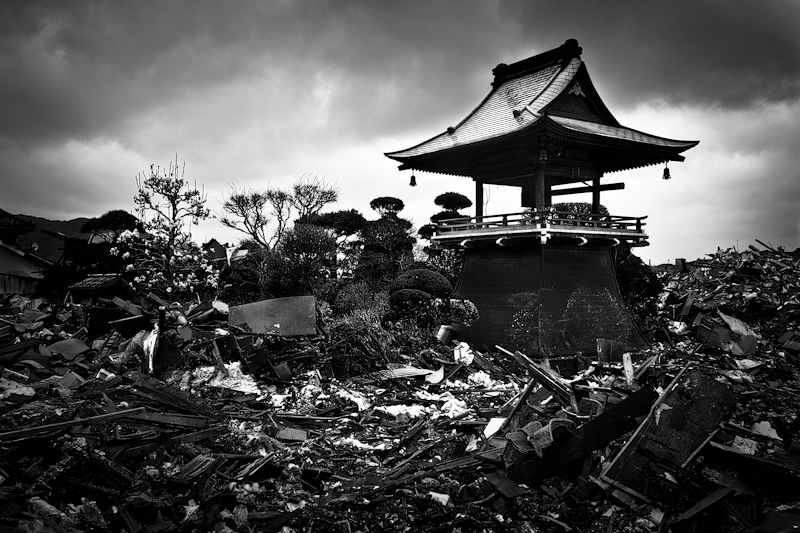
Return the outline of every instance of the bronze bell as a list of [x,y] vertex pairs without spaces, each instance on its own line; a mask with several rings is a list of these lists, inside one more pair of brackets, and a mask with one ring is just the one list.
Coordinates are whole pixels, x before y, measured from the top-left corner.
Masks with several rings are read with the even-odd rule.
[[416,179],[415,175],[412,173],[410,180],[410,186],[414,187],[417,186]]
[[548,157],[547,152],[544,148],[540,150],[539,159],[539,163],[543,165],[546,165],[548,161]]
[[665,180],[669,180],[671,177],[669,169],[666,165],[665,167],[662,178]]

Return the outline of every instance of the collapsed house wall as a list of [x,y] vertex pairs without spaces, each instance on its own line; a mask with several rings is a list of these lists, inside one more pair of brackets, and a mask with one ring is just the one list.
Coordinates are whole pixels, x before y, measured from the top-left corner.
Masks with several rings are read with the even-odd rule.
[[0,295],[9,294],[33,294],[41,275],[42,266],[28,258],[23,252],[0,241]]

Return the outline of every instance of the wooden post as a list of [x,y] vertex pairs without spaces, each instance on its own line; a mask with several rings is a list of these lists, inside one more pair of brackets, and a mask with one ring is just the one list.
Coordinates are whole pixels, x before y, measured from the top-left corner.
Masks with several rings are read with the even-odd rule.
[[551,181],[549,177],[545,176],[545,206],[550,208],[553,204],[552,197],[552,186]]
[[484,194],[483,187],[483,182],[479,180],[475,179],[475,215],[478,223],[480,222],[483,215]]
[[534,185],[535,197],[535,208],[542,211],[546,206],[546,185],[545,166],[540,164],[535,177]]
[[599,214],[600,204],[600,177],[592,179],[592,214]]

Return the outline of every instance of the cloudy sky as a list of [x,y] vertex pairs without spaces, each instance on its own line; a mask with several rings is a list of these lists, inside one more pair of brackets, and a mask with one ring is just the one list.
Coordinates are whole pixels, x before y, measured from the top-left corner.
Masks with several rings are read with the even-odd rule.
[[[372,219],[368,201],[378,196],[397,196],[407,203],[403,214],[421,226],[437,209],[431,199],[449,189],[473,196],[471,179],[417,173],[418,188],[408,187],[410,175],[382,154],[419,143],[461,120],[488,94],[494,65],[518,61],[576,38],[599,95],[623,125],[664,137],[701,142],[685,154],[687,162],[671,164],[672,181],[661,180],[662,168],[654,167],[610,175],[605,181],[626,181],[626,190],[606,192],[602,200],[614,215],[647,215],[651,246],[638,254],[652,263],[701,257],[719,247],[746,247],[757,239],[794,250],[800,243],[800,4],[787,0],[714,0],[579,2],[528,0],[357,1],[353,0],[185,1],[55,1],[4,0],[0,6],[0,209],[55,219],[98,216],[111,209],[134,210],[135,176],[154,163],[164,166],[176,157],[186,164],[186,177],[204,186],[212,212],[232,187],[290,187],[297,177],[312,172],[339,186],[339,209],[356,208]],[[519,211],[519,190],[488,189],[487,214]],[[196,238],[235,241],[241,236],[209,220],[198,228]]]

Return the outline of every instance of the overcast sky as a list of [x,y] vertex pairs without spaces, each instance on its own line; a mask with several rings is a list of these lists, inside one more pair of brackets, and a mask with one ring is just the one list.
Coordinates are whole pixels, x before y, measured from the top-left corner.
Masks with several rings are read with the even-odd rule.
[[[340,189],[339,209],[354,208],[375,219],[368,202],[378,196],[399,196],[408,206],[402,213],[420,226],[438,209],[431,200],[450,189],[474,197],[471,179],[417,173],[418,188],[408,187],[410,173],[382,154],[420,143],[460,121],[489,93],[493,67],[544,52],[574,37],[584,49],[582,57],[601,97],[622,125],[664,137],[701,142],[685,154],[686,162],[670,164],[673,180],[663,181],[661,166],[611,174],[603,182],[625,181],[626,190],[605,192],[602,201],[614,215],[647,216],[651,246],[636,253],[655,264],[681,257],[695,259],[722,247],[746,247],[757,239],[794,250],[800,241],[800,2],[785,0],[717,0],[572,2],[520,0],[470,1],[170,1],[2,1],[0,9],[0,209],[61,220],[82,216],[96,217],[111,209],[134,210],[135,176],[153,163],[165,166],[176,157],[186,164],[186,177],[204,186],[212,212],[232,187],[290,187],[298,176],[314,172]],[[487,214],[519,211],[519,188],[487,190]],[[195,231],[198,240],[236,241],[241,236],[210,220]]]

